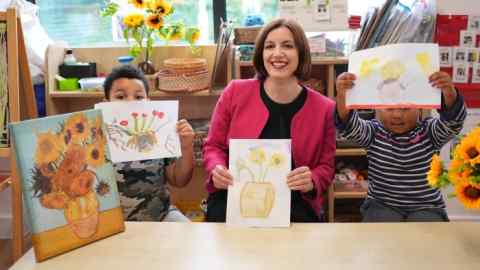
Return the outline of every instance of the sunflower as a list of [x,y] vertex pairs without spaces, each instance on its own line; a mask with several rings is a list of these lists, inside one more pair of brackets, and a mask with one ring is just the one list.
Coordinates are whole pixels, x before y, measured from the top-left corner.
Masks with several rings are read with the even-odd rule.
[[91,134],[93,142],[97,142],[102,144],[106,143],[106,140],[105,135],[103,131],[103,125],[101,117],[96,117],[90,124],[91,130]]
[[185,36],[186,41],[190,44],[195,44],[198,40],[200,37],[200,31],[198,28],[192,27],[187,29]]
[[146,20],[146,24],[149,28],[157,30],[161,28],[163,25],[163,19],[160,15],[156,14],[152,14],[148,16]]
[[464,164],[460,159],[456,158],[454,158],[450,163],[448,171],[448,177],[451,183],[455,184],[463,179],[462,178],[462,177],[464,169]]
[[129,28],[135,28],[139,27],[143,25],[144,17],[142,14],[138,13],[132,13],[134,14],[130,14],[124,17],[123,22],[123,24]]
[[159,15],[160,16],[165,16],[171,14],[173,11],[172,5],[167,2],[164,0],[154,0],[150,2],[150,9],[152,9],[154,13]]
[[438,178],[442,175],[443,171],[443,166],[441,161],[438,155],[434,154],[436,155],[433,155],[432,160],[430,165],[430,169],[427,175],[427,179],[430,186],[434,187],[438,187],[440,179]]
[[90,130],[88,124],[88,120],[83,113],[76,113],[67,119],[65,123],[65,127],[64,131],[67,136],[71,138],[70,140],[64,140],[67,144],[71,142],[78,143],[84,142],[89,138],[90,134]]
[[96,187],[96,191],[100,196],[104,196],[110,192],[110,186],[107,182],[103,181],[100,181]]
[[37,164],[44,165],[54,162],[59,158],[63,150],[64,146],[61,140],[58,140],[58,136],[49,130],[48,132],[37,134],[37,145],[35,155],[35,161]]
[[282,154],[278,153],[273,153],[275,154],[272,154],[269,164],[269,166],[273,168],[277,168],[284,164],[285,160],[285,158]]
[[90,165],[94,167],[102,166],[105,162],[105,149],[104,144],[96,143],[87,146],[87,151],[86,149],[87,155],[86,160],[88,165]]
[[465,182],[460,182],[455,185],[455,187],[456,195],[460,201],[466,208],[475,209],[479,209],[480,207],[480,186]]
[[139,9],[142,9],[146,7],[148,3],[148,1],[146,0],[129,0],[128,3],[133,5],[134,6]]
[[75,176],[85,169],[86,165],[86,156],[85,149],[80,146],[75,144],[71,144],[68,148],[63,159],[58,168],[56,173],[52,179],[53,190],[64,190],[64,188],[68,187]]
[[261,148],[255,148],[250,150],[250,153],[249,157],[250,161],[254,163],[261,164],[265,161],[266,157],[265,151]]
[[467,136],[460,143],[458,152],[461,158],[466,162],[470,163],[472,166],[476,164],[480,164],[480,143],[476,140],[478,139],[471,136]]
[[93,183],[94,183],[96,178],[96,174],[93,172],[89,170],[83,170],[82,172],[76,175],[75,176],[71,181],[68,181],[68,186],[65,186],[64,189],[65,193],[71,198],[74,198],[86,195],[86,194],[92,190]]

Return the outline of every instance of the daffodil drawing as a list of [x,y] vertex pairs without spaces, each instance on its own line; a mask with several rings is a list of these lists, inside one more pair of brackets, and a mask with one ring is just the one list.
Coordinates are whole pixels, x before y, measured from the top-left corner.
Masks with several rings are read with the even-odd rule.
[[286,158],[282,153],[274,152],[269,156],[263,147],[250,148],[247,158],[238,157],[236,161],[236,167],[237,179],[243,180],[241,178],[248,175],[248,178],[242,189],[240,196],[240,211],[241,216],[249,218],[268,218],[275,202],[275,189],[268,177],[269,177],[269,171],[280,168],[286,164]]

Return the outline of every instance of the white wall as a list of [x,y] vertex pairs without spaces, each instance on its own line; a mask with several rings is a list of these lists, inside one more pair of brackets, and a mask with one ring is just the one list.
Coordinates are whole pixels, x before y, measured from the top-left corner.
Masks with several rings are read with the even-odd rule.
[[480,15],[480,0],[437,0],[437,10],[439,14],[464,15]]

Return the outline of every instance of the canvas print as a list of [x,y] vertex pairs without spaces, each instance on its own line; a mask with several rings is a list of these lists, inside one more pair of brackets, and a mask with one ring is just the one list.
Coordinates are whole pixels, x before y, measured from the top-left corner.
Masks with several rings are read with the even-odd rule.
[[467,63],[454,63],[453,68],[453,77],[452,81],[455,83],[468,83],[469,73],[469,64]]
[[124,225],[114,173],[107,145],[101,112],[97,110],[91,110],[71,114],[61,115],[10,124],[20,177],[21,175],[24,202],[29,214],[32,233],[32,242],[37,260],[40,261],[113,234],[124,230]]
[[351,54],[349,61],[349,71],[357,76],[354,87],[346,95],[346,105],[350,108],[393,108],[404,107],[427,108],[438,108],[440,105],[440,91],[430,85],[428,78],[433,73],[439,70],[439,49],[437,44],[421,44],[412,43],[408,44],[396,44],[358,51]]
[[286,183],[286,177],[291,169],[291,140],[286,140],[233,139],[231,139],[229,147],[229,169],[234,178],[234,184],[228,188],[227,213],[227,224],[231,225],[255,227],[282,227],[289,226],[290,222],[290,190]]
[[176,124],[178,120],[178,101],[141,101],[137,102],[108,102],[96,104],[95,108],[102,110],[107,130],[108,141],[112,157],[114,163],[120,162],[164,158],[179,157],[181,154],[179,137],[176,131]]
[[452,65],[452,47],[439,47],[440,57],[440,67],[451,67]]

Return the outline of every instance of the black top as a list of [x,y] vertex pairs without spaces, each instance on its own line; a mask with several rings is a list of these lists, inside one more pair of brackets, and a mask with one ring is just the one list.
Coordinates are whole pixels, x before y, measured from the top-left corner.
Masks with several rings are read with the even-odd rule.
[[307,91],[303,86],[300,93],[292,102],[284,104],[278,103],[274,101],[269,97],[264,88],[263,83],[261,86],[261,97],[263,102],[266,106],[269,112],[269,117],[266,124],[263,129],[260,135],[260,139],[291,139],[290,129],[292,120],[294,116],[303,106],[306,100],[307,96]]

